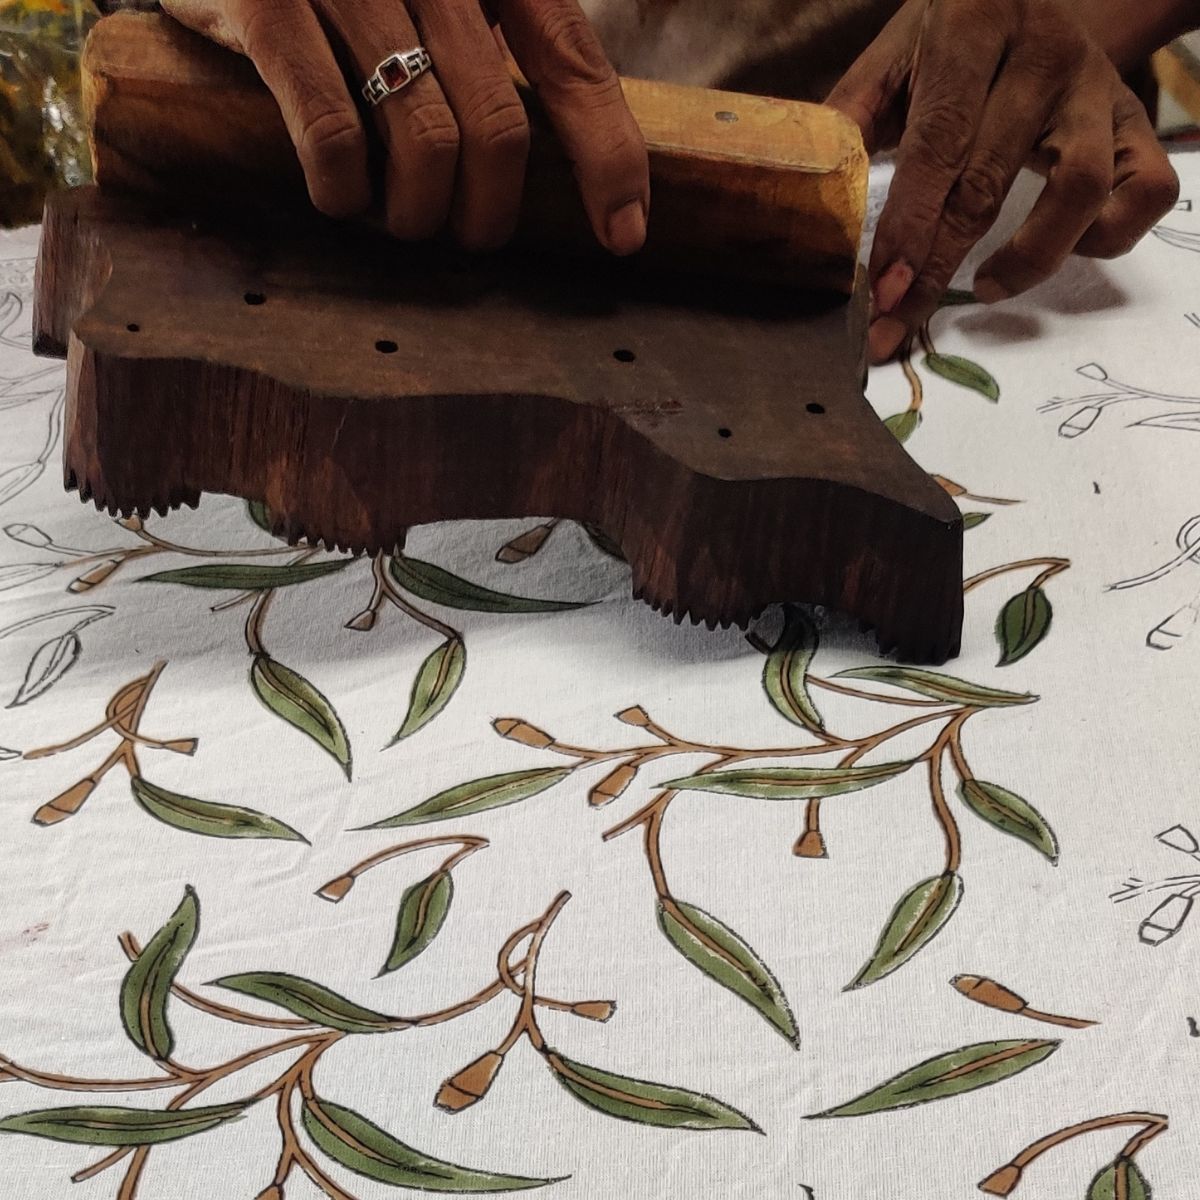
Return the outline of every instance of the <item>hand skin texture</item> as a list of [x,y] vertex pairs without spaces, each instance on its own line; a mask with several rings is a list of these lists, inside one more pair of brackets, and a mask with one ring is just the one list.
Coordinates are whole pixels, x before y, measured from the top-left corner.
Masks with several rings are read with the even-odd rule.
[[[490,0],[487,11],[475,0],[163,0],[163,8],[180,22],[251,59],[278,102],[302,164],[313,204],[327,215],[343,218],[363,212],[373,203],[366,120],[385,149],[384,207],[388,229],[401,239],[426,239],[448,226],[464,247],[486,251],[506,242],[517,225],[530,138],[526,114],[512,80],[506,54],[510,53],[536,92],[572,162],[589,219],[600,243],[619,256],[637,251],[644,242],[649,201],[648,160],[642,135],[625,103],[618,78],[575,0]],[[434,68],[368,112],[350,86],[360,87],[384,58],[422,45],[428,49]]]

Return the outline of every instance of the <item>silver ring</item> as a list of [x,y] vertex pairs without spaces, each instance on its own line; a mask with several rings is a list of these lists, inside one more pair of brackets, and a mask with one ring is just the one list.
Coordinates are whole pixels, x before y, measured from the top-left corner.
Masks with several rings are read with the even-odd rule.
[[430,70],[432,66],[431,58],[424,47],[419,46],[407,51],[392,54],[379,65],[363,87],[364,98],[373,105],[378,105],[389,96],[404,89],[416,79]]

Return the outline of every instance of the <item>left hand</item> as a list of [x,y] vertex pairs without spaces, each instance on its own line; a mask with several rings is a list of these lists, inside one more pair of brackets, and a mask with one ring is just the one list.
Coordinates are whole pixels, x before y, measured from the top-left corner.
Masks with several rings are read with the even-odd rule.
[[872,362],[885,362],[932,313],[968,252],[992,226],[1022,166],[1031,165],[1046,175],[1046,186],[1022,227],[976,271],[974,288],[977,299],[990,303],[1021,293],[1052,275],[1072,252],[1106,258],[1126,253],[1177,200],[1178,181],[1141,104],[1123,83],[1110,61],[1062,0],[908,0],[827,98],[861,126],[869,152],[898,144],[895,175],[876,235],[869,268],[874,307],[869,346]]

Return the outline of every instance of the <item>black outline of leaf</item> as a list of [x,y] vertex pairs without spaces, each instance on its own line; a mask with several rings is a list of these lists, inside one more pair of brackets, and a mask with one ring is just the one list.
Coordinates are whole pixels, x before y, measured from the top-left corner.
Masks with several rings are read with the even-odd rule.
[[[309,845],[308,839],[291,827],[266,813],[239,806],[203,800],[165,789],[140,776],[130,779],[133,796],[140,808],[156,820],[168,826],[193,835],[233,840],[252,839],[296,842]],[[230,822],[231,832],[193,828],[184,823],[185,816],[200,822]],[[181,809],[179,819],[174,819],[173,807]]]
[[467,580],[431,563],[404,556],[394,556],[389,559],[389,574],[398,586],[424,600],[457,610],[509,615],[570,611],[589,606],[587,602],[558,601],[520,596],[499,592]]
[[995,404],[1000,400],[1000,388],[994,377],[979,364],[961,356],[934,352],[926,355],[922,364],[932,373],[964,389],[973,391]]
[[[23,1112],[0,1119],[0,1133],[18,1133],[67,1144],[113,1147],[129,1147],[155,1145],[181,1140],[242,1119],[245,1111],[253,1101],[242,1101],[229,1104],[177,1110],[152,1110],[111,1106],[69,1106]],[[101,1130],[127,1120],[131,1125],[136,1118],[148,1118],[145,1128],[169,1131],[191,1125],[198,1126],[172,1135],[123,1140],[113,1137],[63,1136],[20,1126],[39,1117],[47,1121],[56,1118],[61,1121],[70,1117],[83,1121],[89,1119],[101,1123]]]
[[998,615],[995,628],[995,634],[1001,653],[997,666],[1009,666],[1023,658],[1038,646],[1050,632],[1053,619],[1053,607],[1043,587],[1032,585],[1008,599]]
[[[20,707],[36,699],[47,692],[75,666],[82,652],[82,643],[77,632],[73,628],[41,645],[35,652],[28,665],[24,679],[14,697],[6,707],[10,709]],[[34,678],[35,669],[39,668],[39,657],[48,652],[49,661],[41,666],[39,674]]]
[[208,986],[219,987],[281,1007],[304,1020],[319,1026],[348,1034],[373,1035],[410,1027],[408,1023],[358,1004],[314,981],[284,972],[256,971],[224,976],[210,982]]
[[763,667],[762,686],[774,708],[793,724],[810,729],[824,729],[824,722],[813,701],[807,685],[808,670],[819,648],[819,632],[816,623],[805,609],[797,605],[785,605],[784,610],[784,625]]
[[275,566],[260,564],[206,564],[160,572],[140,577],[136,583],[150,582],[217,590],[250,591],[264,591],[302,584],[340,572],[356,561],[352,556],[340,559]]
[[[573,772],[571,767],[542,767],[502,773],[469,781],[444,790],[415,806],[396,815],[359,828],[365,830],[393,828],[451,819],[503,807],[529,799],[550,789],[567,778]],[[517,793],[510,798],[492,800],[479,806],[479,796],[488,797],[490,793],[506,794],[511,787]],[[449,811],[440,811],[433,806],[450,804],[458,794],[468,798]]]
[[[442,928],[453,901],[454,887],[451,872],[442,869],[407,888],[402,897],[397,915],[395,934],[386,960],[377,977],[392,973],[412,961],[428,948]],[[430,928],[427,923],[431,909],[436,902],[438,892],[444,888],[446,892],[444,907]],[[411,929],[406,928],[405,921],[411,917],[416,918]],[[425,895],[432,887],[432,895]],[[410,912],[410,907],[415,905],[415,910]]]
[[[408,710],[399,729],[388,744],[388,748],[414,735],[440,715],[451,701],[462,681],[467,663],[466,644],[460,635],[445,640],[423,661],[413,682]],[[433,672],[432,687],[428,677]]]
[[[303,675],[275,659],[265,652],[259,652],[253,659],[249,673],[252,690],[267,710],[315,743],[340,765],[348,781],[352,778],[353,756],[348,735],[337,711],[327,697]],[[291,715],[276,705],[288,705],[300,715]],[[297,683],[311,693],[307,696],[293,690]],[[280,671],[287,674],[276,679]]]

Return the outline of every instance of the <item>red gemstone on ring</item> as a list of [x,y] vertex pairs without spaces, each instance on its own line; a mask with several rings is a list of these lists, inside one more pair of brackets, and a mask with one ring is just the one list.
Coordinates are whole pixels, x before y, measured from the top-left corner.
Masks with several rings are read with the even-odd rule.
[[379,70],[380,77],[389,90],[395,90],[408,82],[411,76],[410,71],[398,56],[393,56],[380,65]]

